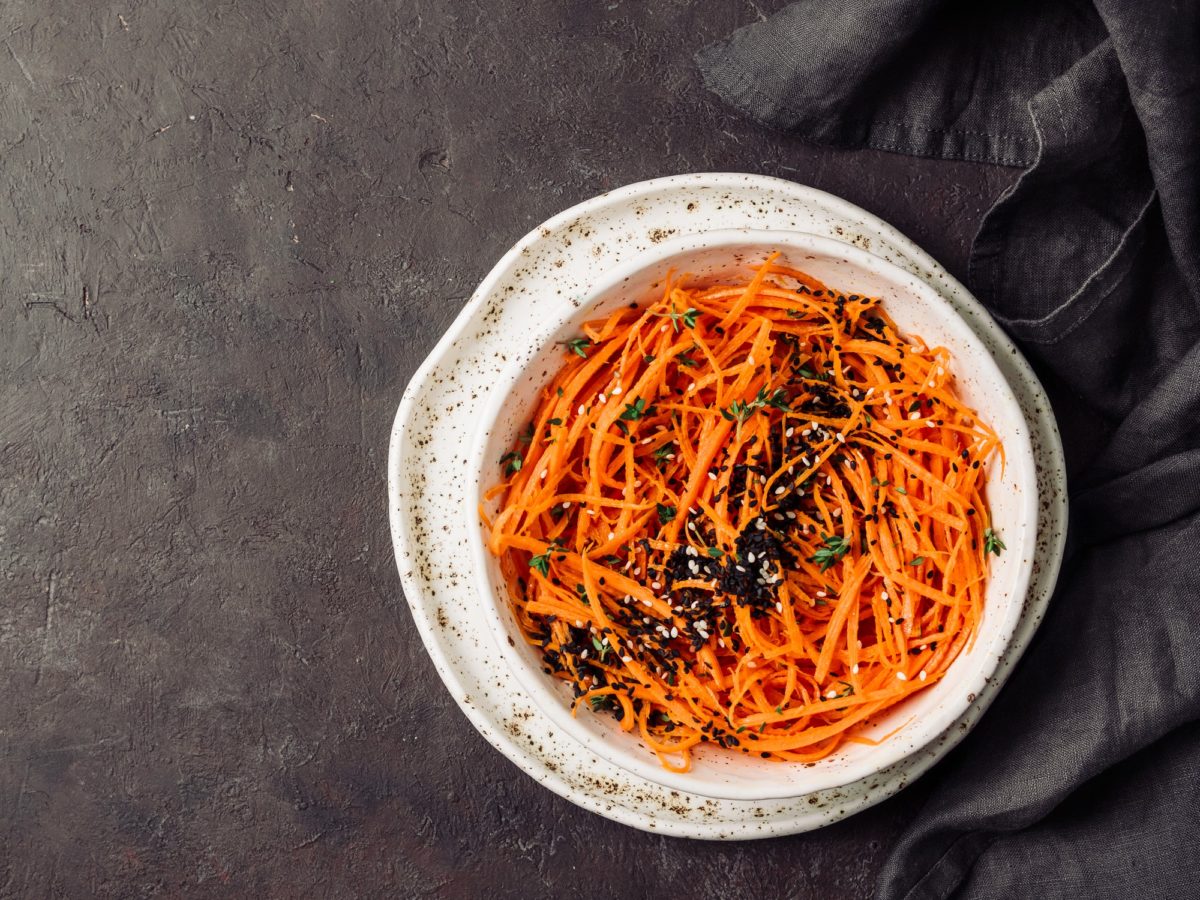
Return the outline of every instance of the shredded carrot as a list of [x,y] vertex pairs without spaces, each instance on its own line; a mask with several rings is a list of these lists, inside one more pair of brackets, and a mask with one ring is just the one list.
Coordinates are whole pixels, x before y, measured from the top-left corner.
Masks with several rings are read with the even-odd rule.
[[979,630],[990,554],[1005,548],[990,524],[984,489],[989,458],[1003,453],[995,433],[956,396],[949,351],[899,333],[878,299],[837,293],[801,272],[777,264],[775,253],[742,284],[690,285],[688,277],[667,278],[661,297],[584,325],[581,336],[566,343],[564,364],[543,391],[528,427],[501,460],[504,475],[479,509],[508,585],[513,611],[528,641],[540,650],[547,672],[574,685],[575,705],[610,712],[672,771],[688,771],[694,748],[703,742],[783,761],[821,760],[847,742],[870,742],[860,732],[872,718],[939,680]]

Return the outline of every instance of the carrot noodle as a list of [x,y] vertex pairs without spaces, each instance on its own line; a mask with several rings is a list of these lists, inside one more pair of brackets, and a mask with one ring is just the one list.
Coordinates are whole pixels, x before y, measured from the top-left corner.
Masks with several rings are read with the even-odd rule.
[[858,732],[875,716],[939,680],[979,630],[990,554],[1005,548],[990,524],[984,489],[988,459],[1004,455],[996,435],[956,395],[949,351],[900,334],[877,299],[835,292],[803,273],[779,264],[774,253],[744,283],[692,286],[687,277],[668,277],[658,298],[588,323],[564,348],[565,361],[540,396],[530,424],[501,461],[503,477],[485,497],[498,503],[490,516],[480,506],[491,552],[499,557],[515,615],[528,641],[540,651],[546,673],[571,683],[579,708],[610,713],[675,772],[690,769],[693,749],[704,742],[781,761],[818,761],[848,742],[872,743]]

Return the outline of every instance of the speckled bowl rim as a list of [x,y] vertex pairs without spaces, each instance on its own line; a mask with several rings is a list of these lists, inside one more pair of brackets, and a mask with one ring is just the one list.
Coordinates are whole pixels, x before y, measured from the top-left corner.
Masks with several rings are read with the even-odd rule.
[[[500,651],[518,682],[555,726],[616,767],[663,786],[716,799],[750,801],[791,799],[841,787],[869,777],[926,747],[966,712],[975,693],[987,682],[1014,635],[1029,582],[1036,542],[1036,471],[1028,430],[1015,393],[981,339],[945,298],[917,276],[852,244],[807,232],[742,228],[713,230],[675,236],[599,274],[587,293],[561,305],[561,322],[555,323],[539,343],[526,342],[527,356],[513,358],[493,375],[467,453],[468,485],[479,472],[478,492],[464,503],[477,594]],[[703,757],[689,773],[675,773],[662,767],[648,749],[630,750],[594,734],[571,711],[549,677],[519,651],[523,636],[507,628],[502,607],[508,597],[498,597],[490,575],[491,564],[476,506],[491,483],[486,455],[492,431],[512,393],[544,347],[555,339],[562,324],[586,315],[598,299],[650,270],[666,275],[668,260],[692,250],[732,248],[755,244],[764,253],[777,249],[827,258],[838,257],[889,282],[891,297],[906,290],[917,298],[917,304],[936,312],[945,332],[973,348],[976,358],[971,362],[980,381],[992,384],[1000,407],[989,407],[989,424],[1001,421],[1021,423],[1005,440],[1005,482],[1017,485],[1019,527],[1003,531],[1008,545],[1001,617],[987,617],[974,653],[958,659],[938,687],[945,698],[917,721],[910,720],[856,760],[796,766],[771,787],[760,782],[727,783],[706,770]],[[955,357],[949,365],[961,376],[964,360]],[[998,602],[989,579],[989,609]]]
[[[994,699],[999,685],[1015,665],[1044,616],[1059,571],[1066,536],[1067,506],[1063,454],[1057,426],[1044,392],[1025,359],[974,298],[919,247],[887,223],[847,201],[792,181],[745,173],[699,173],[652,179],[602,194],[555,215],[526,235],[499,261],[407,385],[391,433],[388,464],[389,521],[402,587],[419,633],[450,694],[482,736],[519,767],[549,789],[581,807],[631,827],[685,838],[741,840],[796,833],[823,827],[890,797],[919,777],[960,741]],[[717,801],[639,783],[620,772],[589,771],[587,762],[551,758],[536,734],[523,723],[534,713],[506,691],[496,695],[483,680],[497,673],[473,670],[467,638],[443,617],[457,585],[438,576],[430,561],[432,530],[421,523],[429,488],[408,477],[409,449],[429,463],[436,432],[421,427],[420,414],[433,411],[426,405],[447,400],[435,386],[450,375],[439,369],[482,313],[485,298],[502,274],[562,232],[602,222],[605,215],[628,217],[659,204],[683,222],[695,199],[720,201],[717,227],[762,221],[767,226],[819,231],[881,254],[925,279],[953,303],[1000,357],[1020,400],[1035,439],[1039,486],[1039,522],[1046,524],[1022,620],[989,690],[980,693],[969,711],[930,748],[855,786],[790,802],[757,804]],[[656,220],[652,216],[608,237],[646,247],[645,225]],[[448,413],[466,406],[461,401],[443,407]]]

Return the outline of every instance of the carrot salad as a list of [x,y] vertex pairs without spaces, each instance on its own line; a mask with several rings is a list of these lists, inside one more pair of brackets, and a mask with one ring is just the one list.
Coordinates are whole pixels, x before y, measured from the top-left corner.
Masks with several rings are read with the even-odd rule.
[[582,334],[564,344],[564,362],[540,397],[530,424],[500,461],[503,476],[485,497],[498,505],[490,518],[482,508],[491,552],[499,556],[517,621],[550,674],[573,685],[576,707],[612,714],[626,731],[636,730],[666,769],[688,771],[694,747],[706,743],[782,761],[818,761],[846,742],[871,742],[858,732],[875,715],[938,681],[980,627],[989,555],[1005,548],[991,524],[984,495],[985,461],[1002,450],[995,434],[956,396],[948,351],[899,333],[877,299],[838,293],[772,257],[741,283],[689,287],[689,278],[667,278],[661,296],[649,305],[632,304],[582,327]]

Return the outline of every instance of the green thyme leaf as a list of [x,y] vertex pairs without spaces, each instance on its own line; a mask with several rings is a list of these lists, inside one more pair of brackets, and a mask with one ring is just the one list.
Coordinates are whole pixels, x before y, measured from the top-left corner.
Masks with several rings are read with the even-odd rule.
[[1007,547],[996,532],[991,528],[986,528],[984,532],[985,546],[985,554],[992,553],[998,556]]
[[588,356],[588,349],[592,344],[591,340],[585,337],[580,337],[564,342],[571,351],[585,360]]
[[521,455],[515,451],[511,451],[506,453],[500,458],[500,462],[504,469],[505,474],[513,474],[519,471],[524,463]]
[[641,419],[647,412],[644,398],[637,398],[631,403],[627,403],[625,409],[620,415],[621,420],[634,421]]
[[818,563],[822,572],[826,571],[834,565],[850,551],[850,544],[844,537],[836,535],[822,535],[822,545],[807,561]]

